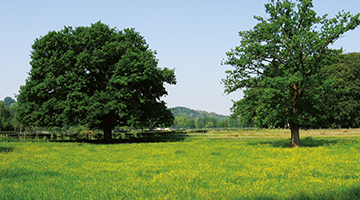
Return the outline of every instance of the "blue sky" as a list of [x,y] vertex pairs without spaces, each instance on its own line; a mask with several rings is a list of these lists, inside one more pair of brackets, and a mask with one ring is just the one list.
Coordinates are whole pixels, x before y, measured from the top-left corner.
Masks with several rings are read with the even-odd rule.
[[[223,94],[224,86],[220,83],[222,78],[225,78],[225,70],[232,68],[228,66],[222,66],[221,61],[225,56],[225,52],[239,44],[240,38],[237,31],[251,29],[256,23],[252,16],[256,15],[266,17],[264,5],[269,0],[206,0],[180,0],[155,0],[151,1],[139,0],[126,1],[120,0],[106,0],[102,1],[84,0],[40,0],[28,1],[13,0],[0,2],[0,99],[3,100],[7,96],[14,97],[18,92],[20,85],[24,85],[31,67],[29,64],[31,47],[35,39],[53,30],[59,31],[65,26],[87,26],[100,20],[111,27],[116,27],[120,30],[126,28],[133,28],[144,36],[150,47],[158,52],[159,67],[175,68],[178,84],[176,85],[166,86],[169,94],[164,99],[169,107],[180,106],[222,114],[230,114],[230,108],[233,100],[238,100],[242,98],[241,90],[228,96]],[[353,14],[360,12],[360,0],[314,0],[315,11],[320,15],[327,13],[331,17],[341,10],[349,11]],[[348,33],[334,44],[334,48],[344,47],[345,52],[360,52],[360,27],[356,30]]]

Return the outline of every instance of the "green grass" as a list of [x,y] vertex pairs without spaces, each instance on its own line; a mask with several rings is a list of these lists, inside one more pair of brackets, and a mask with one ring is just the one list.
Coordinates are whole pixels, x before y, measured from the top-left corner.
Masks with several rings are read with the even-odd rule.
[[360,138],[340,137],[328,137],[302,138],[303,147],[290,149],[286,148],[289,138],[278,138],[250,138],[242,140],[220,139],[186,139],[182,142],[105,144],[72,143],[32,142],[20,141],[0,142],[0,199],[360,199]]

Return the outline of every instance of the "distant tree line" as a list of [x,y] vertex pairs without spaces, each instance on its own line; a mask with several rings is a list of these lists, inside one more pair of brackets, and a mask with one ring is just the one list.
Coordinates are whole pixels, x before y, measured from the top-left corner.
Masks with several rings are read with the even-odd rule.
[[209,113],[205,111],[192,110],[188,108],[182,107],[176,107],[171,109],[175,117],[174,122],[172,128],[183,129],[191,129],[214,128],[239,128],[252,126],[250,124],[242,123],[239,119],[235,118],[229,118],[229,116],[220,115],[215,113]]
[[20,128],[20,124],[18,122],[15,117],[16,101],[10,97],[7,97],[3,100],[5,101],[0,101],[0,131],[12,131],[16,130]]

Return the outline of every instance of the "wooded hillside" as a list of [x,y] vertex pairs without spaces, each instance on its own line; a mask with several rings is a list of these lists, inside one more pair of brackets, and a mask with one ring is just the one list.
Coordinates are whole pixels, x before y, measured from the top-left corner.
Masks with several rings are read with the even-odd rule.
[[176,107],[171,109],[172,112],[175,117],[173,128],[189,129],[193,129],[195,128],[199,129],[206,128],[237,128],[246,126],[247,125],[240,124],[238,119],[229,119],[229,116],[222,115],[214,113],[214,112],[209,113],[209,112],[190,109],[185,107]]
[[212,112],[210,113],[206,111],[194,110],[189,108],[183,107],[173,107],[175,108],[171,108],[171,110],[175,117],[184,117],[187,119],[196,119],[202,117],[210,117],[215,119],[218,121],[220,121],[227,120],[229,116],[222,115]]

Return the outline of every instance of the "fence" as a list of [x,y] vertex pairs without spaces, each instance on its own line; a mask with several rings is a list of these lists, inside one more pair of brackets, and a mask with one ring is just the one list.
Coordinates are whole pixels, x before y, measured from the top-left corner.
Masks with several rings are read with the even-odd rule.
[[[276,138],[283,137],[285,138],[290,137],[290,129],[264,129],[244,128],[242,129],[204,129],[182,130],[168,130],[146,131],[131,131],[113,132],[113,139],[124,142],[146,142],[169,141],[175,141],[184,140],[185,138],[200,139],[238,139],[261,138]],[[1,136],[25,139],[35,139],[35,138],[51,140],[51,141],[94,140],[101,140],[103,137],[103,132],[84,131],[79,133],[69,132],[49,132],[51,131],[21,132],[9,131],[7,132],[0,132],[0,136]],[[300,129],[300,137],[328,137],[351,136],[360,136],[360,129]]]

